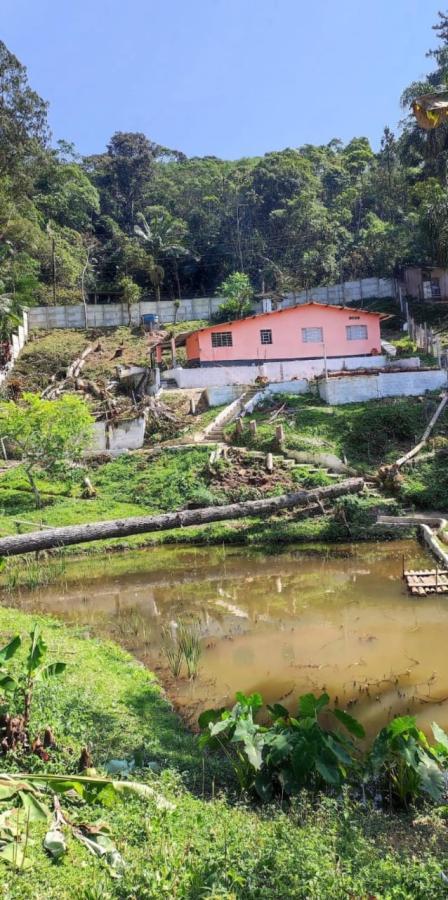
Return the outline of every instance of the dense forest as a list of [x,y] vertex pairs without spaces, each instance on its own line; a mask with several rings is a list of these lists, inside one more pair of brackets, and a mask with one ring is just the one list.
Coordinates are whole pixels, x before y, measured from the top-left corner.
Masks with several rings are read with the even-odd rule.
[[426,82],[409,85],[402,98],[404,120],[397,135],[386,126],[376,154],[365,137],[356,137],[344,145],[338,138],[323,146],[306,145],[268,153],[264,157],[225,161],[215,157],[187,158],[182,152],[157,145],[143,134],[115,132],[102,154],[81,158],[75,147],[61,140],[53,147],[47,123],[47,104],[30,87],[24,65],[0,41],[0,294],[19,304],[78,302],[89,295],[126,294],[173,298],[214,293],[222,280],[233,271],[247,272],[256,291],[280,292],[370,275],[388,275],[405,262],[448,264],[448,128],[446,124],[432,132],[424,132],[409,114],[410,100],[423,89],[446,83],[448,64],[448,15],[440,13],[435,29],[439,45],[428,53],[432,68]]

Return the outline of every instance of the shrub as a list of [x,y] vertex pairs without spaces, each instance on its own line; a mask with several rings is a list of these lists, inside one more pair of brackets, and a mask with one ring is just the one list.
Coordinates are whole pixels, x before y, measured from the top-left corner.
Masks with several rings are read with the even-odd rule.
[[[271,718],[269,726],[260,724],[254,720],[264,702],[258,692],[248,696],[237,692],[236,703],[230,711],[224,708],[207,710],[198,718],[201,730],[200,747],[214,751],[221,750],[233,766],[241,791],[251,792],[264,801],[270,801],[278,794],[291,796],[305,789],[315,792],[327,788],[340,790],[347,781],[362,787],[370,781],[373,787],[379,782],[385,794],[403,807],[423,796],[439,801],[446,785],[442,769],[448,762],[448,735],[436,724],[431,725],[437,743],[432,747],[412,716],[397,717],[379,732],[367,757],[353,739],[366,737],[363,726],[347,712],[337,708],[328,709],[329,697],[325,692],[319,698],[311,693],[299,697],[297,716],[278,703],[267,707]],[[318,719],[325,710],[326,728]],[[343,727],[343,732],[330,727],[330,722]]]
[[[290,795],[305,787],[316,789],[326,785],[340,787],[347,780],[348,774],[357,764],[357,749],[350,738],[335,731],[323,728],[319,721],[319,713],[328,706],[329,698],[325,693],[318,698],[312,693],[300,696],[297,717],[291,716],[287,709],[279,704],[268,706],[272,721],[270,726],[261,726],[253,718],[264,703],[258,692],[248,696],[237,692],[235,706],[229,711],[222,709],[208,710],[199,717],[199,724],[202,730],[200,741],[202,747],[214,750],[221,749],[232,763],[241,791],[253,791],[263,800],[270,800],[278,793]],[[357,737],[364,737],[364,729],[353,717],[339,709],[325,710],[330,713],[349,733]]]

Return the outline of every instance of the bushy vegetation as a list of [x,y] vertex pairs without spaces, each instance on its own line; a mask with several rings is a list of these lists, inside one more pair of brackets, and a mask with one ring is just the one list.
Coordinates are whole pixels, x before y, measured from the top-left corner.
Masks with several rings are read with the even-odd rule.
[[[445,886],[440,874],[448,865],[443,807],[440,817],[430,811],[394,814],[352,801],[346,791],[327,796],[302,792],[283,805],[278,801],[260,808],[234,796],[230,769],[224,761],[207,755],[204,761],[196,739],[185,731],[167,704],[152,676],[116,646],[91,638],[83,628],[70,629],[51,619],[39,617],[51,658],[67,660],[67,670],[36,693],[30,727],[37,733],[50,723],[58,746],[47,763],[29,754],[27,763],[34,776],[63,771],[69,773],[68,784],[77,782],[76,768],[82,748],[87,746],[99,775],[107,772],[113,758],[122,774],[114,775],[126,786],[125,770],[150,790],[145,797],[127,791],[125,803],[118,798],[106,805],[93,797],[63,798],[63,807],[73,822],[101,822],[125,864],[119,876],[113,878],[110,868],[74,837],[71,827],[62,828],[68,851],[56,863],[42,847],[48,824],[35,818],[30,821],[27,853],[32,866],[19,871],[1,861],[2,889],[11,900],[93,898],[158,900],[162,895],[187,900],[208,896],[237,900],[339,900],[349,896],[397,897],[403,900],[445,897]],[[1,643],[18,632],[29,633],[36,617],[0,608]],[[18,760],[8,755],[1,761],[10,774],[19,770]],[[23,654],[19,649],[16,666],[22,666]],[[2,809],[10,808],[12,801],[1,801]]]
[[[12,297],[17,306],[39,302],[70,303],[102,291],[123,298],[130,308],[142,291],[156,298],[216,293],[228,276],[246,278],[254,290],[276,293],[365,276],[390,274],[402,263],[446,265],[446,124],[439,128],[437,138],[420,130],[411,117],[397,136],[386,126],[376,153],[365,137],[358,136],[344,144],[336,139],[321,147],[308,144],[238,161],[226,161],[213,157],[187,159],[182,150],[163,147],[141,133],[114,132],[103,153],[81,158],[74,147],[63,140],[50,149],[46,103],[30,88],[25,68],[2,42],[0,49],[1,90],[5,120],[0,157],[0,223],[3,240],[0,256],[0,292]],[[441,13],[436,29],[440,44],[431,54],[434,66],[426,82],[409,86],[402,97],[406,110],[415,95],[445,81],[448,34],[447,17]],[[240,313],[239,301],[231,315]]]
[[[423,401],[419,398],[402,398],[356,403],[335,407],[328,406],[317,398],[306,396],[301,397],[285,395],[277,397],[258,410],[250,417],[257,422],[257,435],[251,436],[247,421],[242,435],[234,435],[234,426],[228,426],[227,432],[234,443],[268,451],[276,448],[275,430],[279,423],[283,425],[285,434],[284,447],[289,450],[304,451],[311,453],[334,453],[361,471],[374,467],[383,462],[392,461],[415,444],[423,432],[438,402],[438,396],[426,397]],[[443,435],[447,429],[446,421],[442,418],[438,424],[436,432]],[[273,407],[285,407],[276,417],[274,422],[270,422]]]
[[[268,725],[256,722],[256,716],[263,706],[262,696],[257,693],[248,696],[238,692],[233,709],[211,709],[202,713],[198,721],[202,731],[200,742],[202,748],[221,753],[230,761],[242,792],[253,793],[264,802],[271,801],[277,796],[292,797],[307,788],[315,792],[325,788],[340,789],[345,783],[377,795],[380,789],[388,802],[406,806],[426,795],[435,801],[441,801],[445,788],[444,768],[448,766],[448,735],[434,722],[432,727],[436,743],[431,746],[412,716],[397,717],[381,730],[367,754],[355,741],[366,737],[364,728],[353,716],[336,706],[329,710],[329,696],[325,693],[318,697],[311,693],[299,697],[297,713],[293,715],[279,703],[267,707],[271,721]],[[323,715],[328,720],[322,725]]]
[[403,470],[401,492],[404,500],[412,503],[416,506],[424,509],[445,512],[448,494],[448,452],[439,450],[436,456],[419,462],[418,458],[413,466]]

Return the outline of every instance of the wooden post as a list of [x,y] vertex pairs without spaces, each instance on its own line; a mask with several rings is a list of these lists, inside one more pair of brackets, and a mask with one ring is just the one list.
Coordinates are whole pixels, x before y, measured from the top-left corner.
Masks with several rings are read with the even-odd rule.
[[196,415],[196,403],[194,398],[190,398],[190,410],[189,410],[191,415]]
[[257,434],[257,425],[256,420],[250,420],[249,425],[249,429],[251,436],[255,437]]
[[275,434],[276,442],[279,447],[283,444],[284,440],[284,428],[282,424],[278,424],[275,429]]
[[174,368],[176,364],[176,346],[175,337],[171,338],[171,348],[172,364]]
[[243,423],[241,418],[238,418],[236,422],[235,431],[237,436],[241,436],[242,435],[244,430]]
[[273,454],[269,451],[266,456],[266,468],[267,472],[271,474],[273,471],[274,465],[273,458]]

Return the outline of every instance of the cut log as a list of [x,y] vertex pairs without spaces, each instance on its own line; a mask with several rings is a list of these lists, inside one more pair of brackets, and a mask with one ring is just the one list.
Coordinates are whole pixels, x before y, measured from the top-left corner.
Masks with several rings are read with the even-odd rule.
[[67,379],[72,378],[76,378],[80,373],[84,365],[87,358],[96,348],[97,344],[92,344],[87,346],[78,358],[73,361],[71,365],[67,368],[66,377]]
[[251,435],[251,436],[255,437],[257,434],[257,424],[256,420],[251,420],[249,423],[249,431]]
[[98,522],[80,525],[53,528],[49,530],[16,535],[0,539],[0,558],[99,540],[126,537],[134,534],[153,533],[183,527],[198,526],[220,521],[272,515],[278,512],[362,491],[365,481],[361,478],[352,478],[330,486],[308,491],[304,490],[265,499],[170,513],[154,516],[145,516]]
[[425,446],[437,421],[444,410],[448,400],[448,393],[445,393],[441,400],[424,433],[419,443],[412,448],[413,449],[396,461],[395,465],[398,469],[413,459]]

